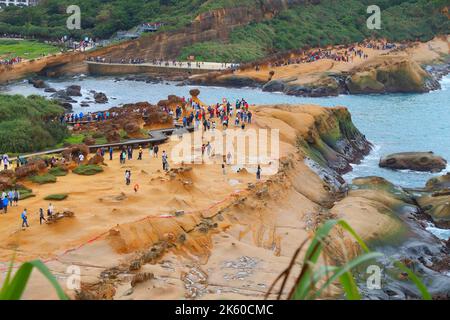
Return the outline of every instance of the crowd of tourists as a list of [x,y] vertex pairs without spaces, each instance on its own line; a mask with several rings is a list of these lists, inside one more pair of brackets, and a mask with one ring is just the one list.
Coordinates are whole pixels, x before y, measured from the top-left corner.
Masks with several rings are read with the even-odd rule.
[[15,58],[4,59],[0,59],[0,65],[13,65],[22,62],[23,59],[20,57],[13,57]]
[[[336,48],[328,48],[324,49],[320,48],[316,49],[303,50],[295,54],[288,58],[269,63],[269,67],[276,67],[295,64],[309,63],[320,60],[327,59],[339,62],[353,63],[355,58],[368,59],[369,55],[365,49],[384,50],[392,50],[397,48],[396,44],[384,41],[366,41],[362,43],[345,46],[340,46]],[[260,65],[255,66],[256,71],[259,71]]]

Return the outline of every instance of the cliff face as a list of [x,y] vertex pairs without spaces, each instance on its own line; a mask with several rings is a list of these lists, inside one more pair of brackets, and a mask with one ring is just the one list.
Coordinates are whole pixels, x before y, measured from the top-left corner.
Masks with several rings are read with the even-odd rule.
[[319,0],[261,0],[252,8],[244,6],[209,11],[199,15],[189,26],[177,31],[159,33],[153,36],[148,36],[128,42],[125,46],[118,47],[106,57],[115,59],[131,57],[137,57],[147,59],[163,58],[168,59],[175,59],[180,53],[182,48],[199,42],[212,41],[227,41],[232,30],[236,27],[271,18],[282,10],[292,6],[310,3],[316,4],[320,2]]

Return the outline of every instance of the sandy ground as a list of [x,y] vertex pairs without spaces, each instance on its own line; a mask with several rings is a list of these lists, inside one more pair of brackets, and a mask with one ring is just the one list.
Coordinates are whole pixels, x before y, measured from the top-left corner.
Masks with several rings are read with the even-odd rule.
[[[142,161],[134,159],[121,166],[115,153],[113,161],[106,160],[105,172],[88,178],[70,173],[65,177],[59,177],[57,183],[40,186],[30,185],[37,197],[22,201],[5,215],[0,215],[0,275],[5,275],[7,264],[15,250],[17,262],[38,258],[43,260],[56,276],[68,294],[73,297],[74,292],[67,284],[71,279],[72,265],[80,269],[82,283],[95,286],[96,298],[135,299],[262,299],[273,281],[288,265],[293,254],[303,240],[309,238],[316,227],[331,214],[347,219],[367,239],[385,234],[394,225],[392,219],[374,209],[373,200],[360,197],[353,201],[349,198],[331,213],[322,206],[330,196],[319,176],[307,167],[295,146],[298,137],[306,137],[311,131],[333,125],[331,109],[314,106],[295,107],[256,107],[254,124],[248,129],[265,128],[280,128],[280,142],[281,161],[289,166],[273,176],[263,176],[263,181],[257,182],[252,168],[240,173],[234,172],[232,166],[227,166],[227,174],[223,174],[221,166],[208,164],[184,165],[184,169],[171,176],[162,172],[161,160],[152,158],[146,149]],[[54,203],[56,211],[71,210],[76,217],[63,219],[52,225],[39,225],[38,209],[49,205],[43,198],[54,193],[66,193],[70,195],[66,201]],[[50,286],[41,275],[34,272],[24,299],[51,299],[56,297]],[[135,258],[162,243],[171,246],[150,263],[143,264],[139,271],[129,271]],[[24,207],[28,208],[30,228],[21,230],[20,214]],[[151,273],[154,277],[136,285],[130,283],[137,274]],[[132,171],[132,186],[125,186],[124,173],[127,168]],[[172,141],[161,146],[161,150],[170,151],[179,141]],[[360,216],[361,207],[365,208],[367,214]],[[134,184],[139,184],[138,193],[133,190]],[[333,287],[328,294],[335,294],[337,289]],[[292,286],[294,279],[290,277],[288,287]],[[104,273],[117,275],[105,278]],[[175,215],[178,210],[184,210],[183,214]],[[171,163],[171,168],[182,167]]]

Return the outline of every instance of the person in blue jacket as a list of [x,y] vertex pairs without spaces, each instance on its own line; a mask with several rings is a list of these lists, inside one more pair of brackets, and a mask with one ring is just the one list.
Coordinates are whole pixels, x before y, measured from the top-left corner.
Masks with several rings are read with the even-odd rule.
[[7,209],[8,207],[9,201],[7,197],[4,197],[2,201],[3,203],[2,202],[4,212],[5,214],[7,213]]

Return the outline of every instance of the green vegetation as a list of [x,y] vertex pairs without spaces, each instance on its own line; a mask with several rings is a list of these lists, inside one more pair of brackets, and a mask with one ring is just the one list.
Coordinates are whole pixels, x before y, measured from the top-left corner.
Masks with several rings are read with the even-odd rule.
[[[72,35],[80,38],[86,36],[97,38],[107,38],[120,30],[128,30],[144,22],[163,22],[167,25],[164,29],[175,29],[189,24],[199,12],[200,6],[206,3],[216,1],[196,0],[110,0],[46,0],[36,7],[18,8],[11,6],[0,12],[0,30],[5,33],[18,33],[28,36],[35,36],[39,38],[58,39],[65,35]],[[82,11],[81,30],[70,31],[66,27],[66,21],[69,16],[65,11],[69,5],[78,5]]]
[[[344,220],[327,220],[315,233],[314,237],[306,251],[300,272],[294,285],[289,292],[288,298],[294,300],[312,300],[321,298],[321,296],[330,285],[337,281],[341,284],[346,299],[351,300],[360,300],[361,296],[354,277],[351,270],[369,264],[377,263],[375,260],[385,256],[381,253],[371,252],[368,247],[353,229]],[[332,230],[336,226],[338,226],[349,234],[356,240],[363,252],[363,253],[352,260],[340,266],[321,265],[317,266],[318,261],[324,250],[327,242],[327,238]],[[409,280],[413,282],[418,290],[418,294],[425,300],[431,300],[431,296],[424,284],[413,272],[402,263],[397,261],[392,261],[397,273],[401,272],[407,274]],[[283,279],[282,285],[278,292],[278,299],[280,299],[285,288],[286,282],[293,270],[298,256],[309,239],[306,239],[300,246],[295,253],[288,268],[274,281],[266,296],[268,297],[278,282]],[[327,261],[326,256],[324,260]]]
[[81,165],[79,166],[73,170],[73,173],[80,175],[87,175],[85,176],[95,175],[99,173],[103,172],[103,168],[97,165]]
[[10,263],[6,277],[0,290],[0,300],[20,300],[25,290],[30,276],[35,267],[50,283],[55,289],[58,296],[60,300],[69,300],[56,279],[45,265],[44,263],[39,260],[36,260],[22,264],[12,278],[13,263],[14,259]]
[[43,56],[59,52],[59,48],[48,44],[42,43],[36,41],[14,40],[0,40],[0,59],[10,59],[18,56],[24,59],[34,59]]
[[54,175],[50,174],[45,174],[43,175],[37,175],[29,177],[29,180],[34,183],[41,184],[55,183],[57,180],[57,179]]
[[213,61],[224,62],[237,61],[246,62],[258,59],[270,53],[302,48],[359,42],[366,38],[386,38],[392,41],[415,40],[429,40],[439,33],[446,34],[450,28],[448,18],[440,10],[444,5],[444,1],[407,0],[385,1],[376,1],[382,11],[382,30],[368,30],[366,20],[369,16],[366,12],[367,6],[373,4],[370,0],[344,0],[340,1],[322,0],[319,5],[300,5],[284,11],[272,19],[234,29],[228,43],[214,42],[198,43],[184,49],[180,57],[184,59],[192,54],[200,61]]
[[44,198],[44,200],[51,201],[61,201],[67,199],[68,195],[66,194],[53,194],[51,195],[50,195]]
[[[366,23],[368,16],[367,7],[374,3],[370,0],[323,0],[318,4],[299,4],[284,10],[273,18],[234,29],[227,43],[211,41],[203,43],[197,43],[184,49],[180,57],[184,59],[193,54],[196,59],[206,61],[243,62],[257,59],[271,53],[310,46],[324,46],[334,44],[357,42],[370,37],[387,38],[394,41],[411,40],[428,40],[438,33],[449,33],[449,19],[441,10],[448,4],[446,0],[380,0],[375,3],[382,9],[382,30],[368,30]],[[65,35],[71,35],[79,38],[87,36],[98,38],[108,38],[120,30],[131,30],[138,25],[145,22],[165,22],[161,30],[174,30],[187,26],[200,14],[211,10],[241,6],[257,9],[267,0],[111,0],[46,0],[36,7],[22,8],[9,7],[0,13],[0,30],[5,33],[17,33],[42,39],[58,39]],[[79,5],[82,13],[82,29],[70,31],[66,28],[67,13],[65,9],[70,5]]]
[[0,95],[0,148],[3,152],[14,153],[21,153],[38,151],[55,145],[64,139],[69,135],[67,128],[54,119],[64,112],[64,109],[57,104],[41,97],[35,96],[24,97],[19,95]]
[[66,176],[68,173],[69,172],[65,169],[61,167],[54,167],[49,170],[48,173],[56,177],[61,176]]

